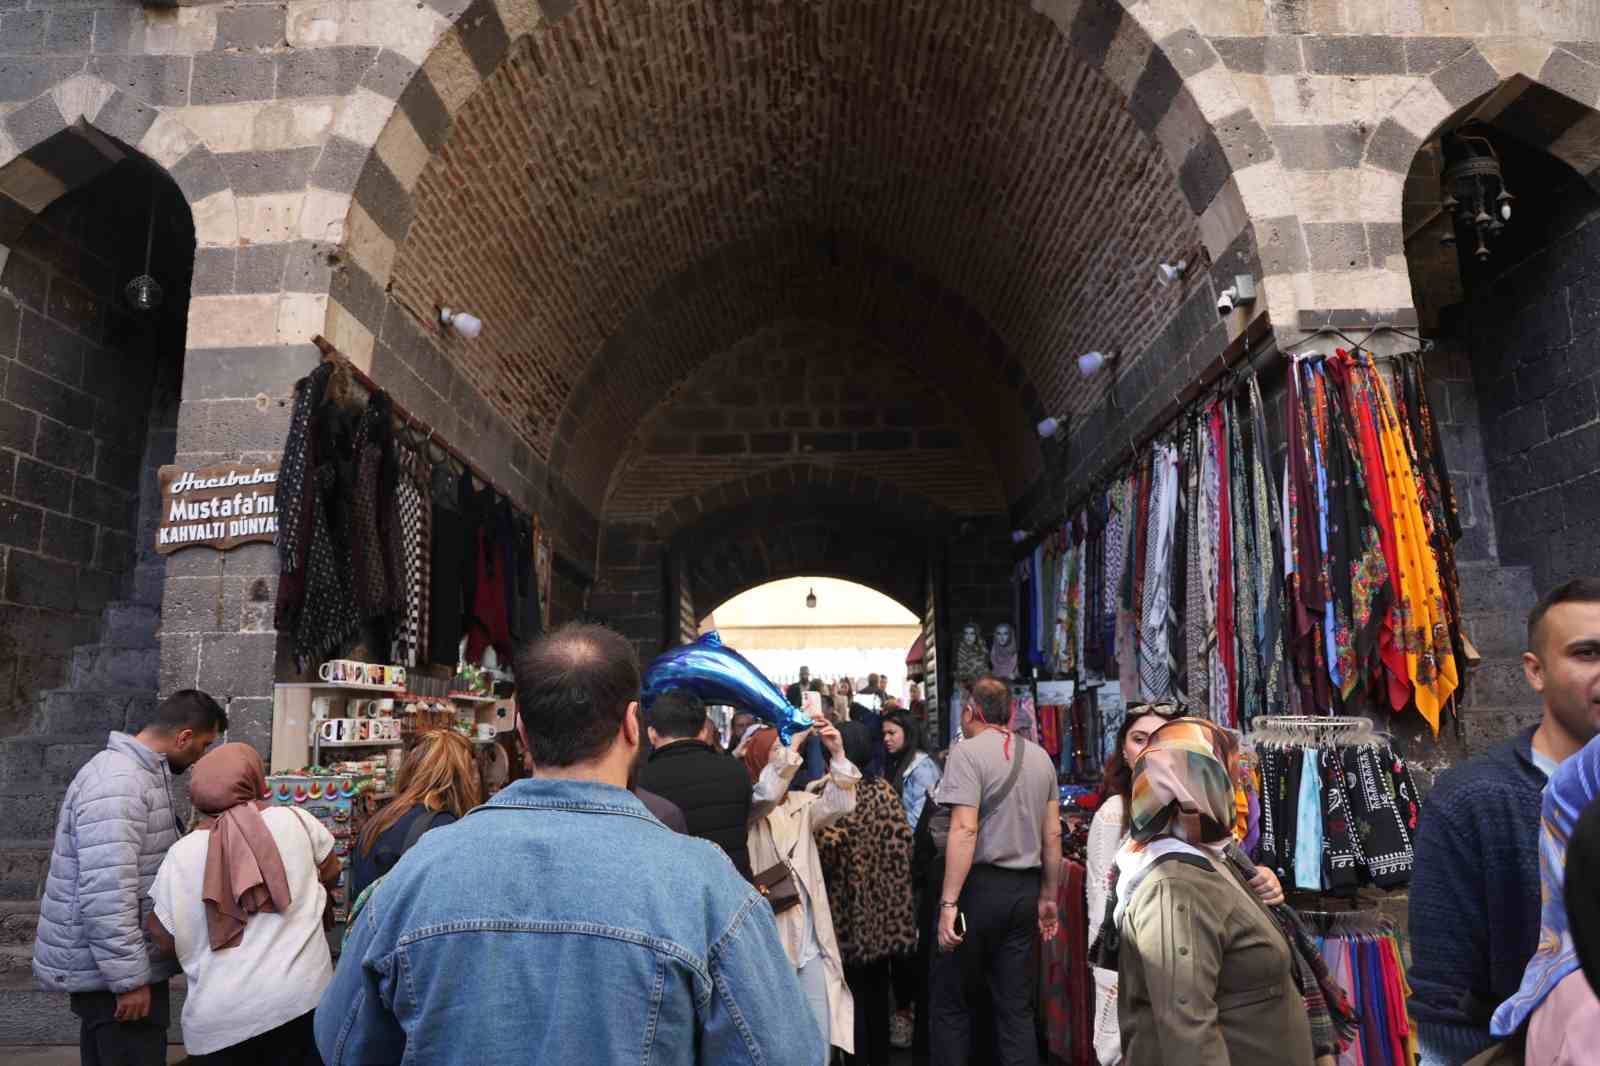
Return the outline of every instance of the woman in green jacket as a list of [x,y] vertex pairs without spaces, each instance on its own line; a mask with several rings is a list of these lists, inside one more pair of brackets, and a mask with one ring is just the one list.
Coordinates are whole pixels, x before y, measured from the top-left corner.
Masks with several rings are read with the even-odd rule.
[[1125,1066],[1314,1066],[1310,1021],[1293,974],[1289,942],[1257,897],[1233,871],[1222,854],[1235,816],[1234,793],[1228,765],[1236,750],[1232,736],[1209,721],[1185,717],[1158,728],[1134,767],[1129,841],[1117,855],[1116,918],[1121,933],[1118,1007]]

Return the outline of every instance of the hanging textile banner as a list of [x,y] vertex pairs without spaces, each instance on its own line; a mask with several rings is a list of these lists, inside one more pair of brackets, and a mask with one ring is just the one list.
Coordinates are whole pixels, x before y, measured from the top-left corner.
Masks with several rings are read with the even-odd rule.
[[279,467],[277,463],[263,464],[228,464],[192,470],[170,465],[159,468],[161,511],[156,537],[156,552],[166,554],[188,547],[203,546],[225,551],[249,542],[271,542],[277,534],[275,495]]

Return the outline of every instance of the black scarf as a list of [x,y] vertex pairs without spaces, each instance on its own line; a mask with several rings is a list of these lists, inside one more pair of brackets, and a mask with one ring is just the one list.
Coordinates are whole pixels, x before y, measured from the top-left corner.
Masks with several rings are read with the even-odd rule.
[[280,576],[275,609],[275,627],[281,631],[294,631],[305,597],[305,568],[309,545],[314,493],[309,490],[310,475],[316,464],[316,440],[314,421],[325,397],[327,383],[333,372],[333,365],[325,362],[295,384],[292,414],[275,489],[275,508],[278,518],[277,550],[280,561]]
[[1323,855],[1323,877],[1329,890],[1336,893],[1354,892],[1359,886],[1361,878],[1359,855],[1352,835],[1348,806],[1345,794],[1345,776],[1340,754],[1335,748],[1317,751],[1317,763],[1322,785],[1324,846]]
[[1378,750],[1368,744],[1345,748],[1342,754],[1346,795],[1357,853],[1368,879],[1380,888],[1392,888],[1409,883],[1413,863],[1412,839],[1396,802],[1393,780],[1380,759]]

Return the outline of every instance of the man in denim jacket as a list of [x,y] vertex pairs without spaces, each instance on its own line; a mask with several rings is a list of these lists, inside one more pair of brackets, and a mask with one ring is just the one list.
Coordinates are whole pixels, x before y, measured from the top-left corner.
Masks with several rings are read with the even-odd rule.
[[329,1066],[422,1062],[437,1066],[513,1063],[813,1066],[826,1047],[780,941],[772,911],[715,844],[668,831],[625,787],[640,748],[639,665],[630,643],[601,626],[568,625],[524,648],[517,658],[519,729],[535,760],[535,777],[513,783],[459,821],[425,835],[375,888],[357,919],[316,1015],[317,1044]]

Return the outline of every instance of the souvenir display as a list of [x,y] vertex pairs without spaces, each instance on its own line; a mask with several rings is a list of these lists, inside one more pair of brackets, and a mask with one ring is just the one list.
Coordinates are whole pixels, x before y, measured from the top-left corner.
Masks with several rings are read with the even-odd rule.
[[335,839],[334,853],[339,857],[340,874],[330,889],[336,921],[344,921],[349,901],[345,895],[352,850],[366,815],[362,781],[357,776],[308,772],[304,774],[276,774],[268,777],[268,798],[273,805],[296,806],[318,819]]

